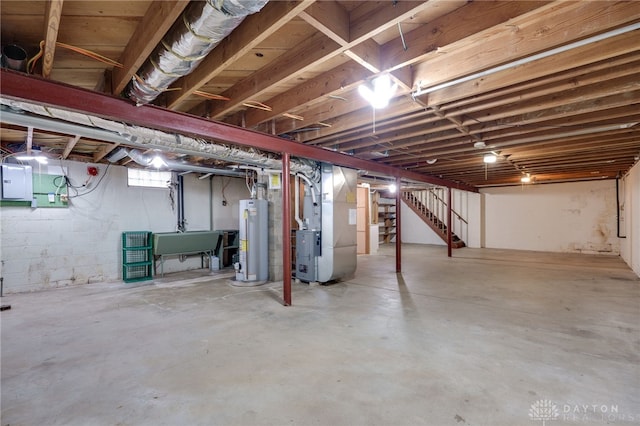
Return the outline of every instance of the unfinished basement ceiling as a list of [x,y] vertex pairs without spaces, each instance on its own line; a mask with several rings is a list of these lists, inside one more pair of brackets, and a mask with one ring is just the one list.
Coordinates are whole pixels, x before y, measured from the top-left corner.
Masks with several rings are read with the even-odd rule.
[[[152,103],[168,108],[272,134],[424,174],[474,186],[517,184],[528,173],[536,183],[612,178],[624,173],[638,160],[640,146],[640,2],[480,1],[431,0],[426,2],[388,1],[270,1],[257,13],[250,15],[203,60],[193,73],[179,79]],[[55,81],[121,96],[137,71],[189,4],[183,1],[1,1],[2,44],[17,43],[33,57],[41,40],[83,48],[122,63],[123,67],[108,65],[58,44],[52,61],[38,60],[34,72]],[[113,143],[34,129],[32,144],[59,157],[100,163],[114,147]],[[387,109],[373,110],[358,94],[357,87],[383,72],[390,72],[399,88]],[[13,152],[26,142],[26,128],[2,124],[2,153]],[[224,166],[223,162],[193,156],[189,161],[202,166]],[[494,152],[498,158],[495,164],[483,164],[483,155]]]

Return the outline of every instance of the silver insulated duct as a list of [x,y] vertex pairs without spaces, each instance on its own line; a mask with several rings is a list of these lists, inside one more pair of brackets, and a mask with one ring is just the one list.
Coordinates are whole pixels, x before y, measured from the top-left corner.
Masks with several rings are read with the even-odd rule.
[[248,16],[261,10],[268,0],[208,0],[206,1],[195,1],[190,4],[137,73],[139,79],[133,79],[126,90],[126,95],[139,105],[146,104],[152,101],[171,85],[175,81],[181,77],[190,74],[210,52]]

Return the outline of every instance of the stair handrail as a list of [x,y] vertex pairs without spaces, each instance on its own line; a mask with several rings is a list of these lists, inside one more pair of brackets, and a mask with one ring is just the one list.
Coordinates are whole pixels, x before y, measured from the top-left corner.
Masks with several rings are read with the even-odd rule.
[[[433,197],[444,205],[446,206],[447,204],[444,200],[437,195],[433,188],[425,189],[430,193],[431,193]],[[460,220],[463,222],[468,225],[468,221],[465,219],[457,212],[452,208],[451,210],[454,215]],[[412,190],[405,190],[404,189],[403,194],[412,193],[416,191]]]

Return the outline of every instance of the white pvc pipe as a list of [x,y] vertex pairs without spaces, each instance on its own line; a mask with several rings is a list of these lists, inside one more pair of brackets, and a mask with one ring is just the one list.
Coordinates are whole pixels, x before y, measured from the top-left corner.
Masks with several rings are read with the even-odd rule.
[[296,174],[296,177],[299,177],[305,180],[305,181],[308,185],[310,189],[311,194],[313,203],[315,205],[317,205],[317,201],[315,193],[315,186],[313,182],[307,177],[305,175],[298,173],[300,174]]
[[[296,174],[294,177],[294,190],[295,194],[294,199],[295,206],[294,207],[294,211],[295,219],[298,224],[300,230],[304,229],[304,224],[300,217],[300,211],[299,207],[300,201],[299,197],[300,185],[300,179]],[[283,196],[287,196],[284,193]]]
[[412,96],[415,97],[469,81],[509,69],[541,59],[561,53],[593,43],[597,42],[632,31],[640,29],[640,23],[636,23],[590,37],[549,50],[505,64],[480,72],[434,86],[425,88],[424,89],[419,87],[417,91],[412,93]]

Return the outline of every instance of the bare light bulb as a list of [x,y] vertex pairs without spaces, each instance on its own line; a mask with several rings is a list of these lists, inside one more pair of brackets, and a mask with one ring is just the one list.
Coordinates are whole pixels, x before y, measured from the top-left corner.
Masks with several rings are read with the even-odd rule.
[[497,160],[497,156],[493,154],[485,154],[483,158],[483,162],[488,164],[491,163],[495,163]]

